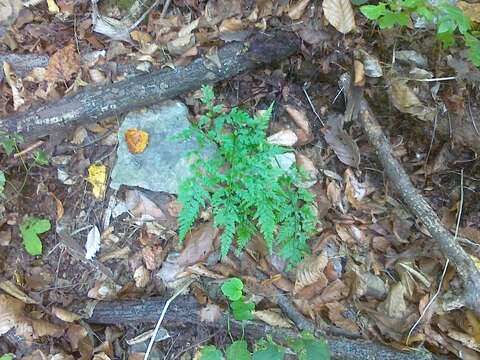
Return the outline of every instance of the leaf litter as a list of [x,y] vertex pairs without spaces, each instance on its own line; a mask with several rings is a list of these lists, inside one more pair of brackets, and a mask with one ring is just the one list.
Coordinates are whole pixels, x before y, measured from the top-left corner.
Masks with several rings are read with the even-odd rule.
[[[401,50],[415,48],[421,64],[402,59],[392,62],[392,37],[375,38],[351,1],[325,1],[321,4],[306,0],[287,2],[258,1],[248,8],[242,2],[219,0],[205,3],[188,0],[188,7],[174,2],[163,17],[161,7],[153,9],[144,23],[128,35],[128,41],[105,41],[108,36],[126,38],[124,32],[95,33],[99,28],[87,15],[90,7],[82,3],[71,9],[63,2],[49,2],[48,10],[33,6],[35,16],[23,13],[1,41],[3,47],[22,53],[50,54],[48,64],[25,72],[16,71],[16,64],[6,65],[0,105],[1,116],[76,92],[97,82],[115,82],[128,75],[126,63],[140,67],[175,68],[203,55],[213,72],[218,66],[217,49],[226,42],[246,39],[250,33],[274,29],[276,23],[295,29],[305,42],[302,48],[303,57],[237,77],[231,84],[218,84],[219,95],[229,105],[263,110],[274,100],[281,110],[271,125],[270,142],[293,147],[297,164],[310,176],[303,186],[316,196],[321,224],[310,244],[312,253],[297,270],[287,271],[280,261],[259,246],[250,246],[244,256],[218,257],[218,233],[211,225],[208,211],[181,248],[175,240],[177,206],[171,198],[155,199],[138,189],[123,189],[114,194],[108,187],[108,170],[114,163],[118,119],[109,119],[48,141],[55,145],[46,149],[53,158],[67,155],[68,159],[34,171],[20,197],[3,205],[0,268],[3,278],[0,297],[0,329],[38,342],[42,348],[18,355],[67,357],[75,352],[85,358],[112,358],[114,346],[118,355],[138,354],[122,338],[134,339],[131,327],[95,327],[102,340],[89,337],[90,328],[79,321],[75,300],[95,299],[99,301],[163,296],[166,289],[174,289],[189,272],[201,275],[200,292],[194,296],[204,302],[201,318],[207,322],[216,321],[225,314],[224,300],[214,294],[219,281],[238,276],[261,307],[253,315],[273,327],[291,325],[272,300],[271,286],[279,287],[304,315],[330,328],[340,329],[361,336],[405,347],[406,336],[423,311],[427,313],[411,334],[409,346],[418,347],[422,344],[438,354],[478,356],[479,320],[467,310],[449,308],[448,297],[459,289],[454,269],[448,268],[439,297],[429,307],[444,261],[416,220],[401,212],[401,205],[376,165],[374,152],[362,137],[355,119],[345,125],[335,100],[340,67],[349,69],[355,67],[349,48],[362,47],[360,61],[366,75],[356,80],[377,104],[397,155],[408,169],[418,189],[424,190],[447,222],[459,209],[458,182],[453,174],[463,165],[468,189],[477,189],[478,168],[468,149],[456,149],[446,160],[438,155],[448,144],[419,133],[423,126],[412,120],[433,121],[436,107],[446,106],[453,133],[460,130],[455,115],[467,116],[476,95],[464,82],[465,73],[471,82],[477,73],[454,54],[443,66],[432,66],[432,58],[421,41],[401,42]],[[53,230],[40,232],[43,248],[35,247],[38,258],[29,257],[22,247],[20,221],[25,215],[49,220]],[[478,243],[478,208],[470,194],[464,202],[460,234]],[[1,159],[6,178],[4,190],[8,196],[23,183],[21,162],[13,163],[2,152]],[[458,82],[442,83],[440,93],[434,83],[406,81],[405,76],[424,79],[427,71],[439,77],[459,72]],[[111,227],[101,225],[107,200],[112,198],[124,207],[112,218]],[[147,136],[135,133],[129,144],[133,154],[148,149]],[[201,106],[193,93],[183,96],[191,115],[198,114]],[[82,255],[78,257],[59,239],[64,227]],[[432,171],[421,172],[429,153],[439,156]],[[269,275],[268,283],[248,280],[257,268]],[[181,332],[185,342],[202,343],[192,329]],[[102,15],[120,18],[115,4],[100,9]],[[469,8],[475,22],[476,5],[460,2],[459,7]],[[167,338],[165,347],[179,354],[182,350]],[[104,56],[79,57],[94,49],[104,51]],[[311,81],[308,101],[303,90],[305,81]],[[316,120],[318,113],[328,121],[323,129]],[[46,343],[53,342],[60,353],[54,355]],[[391,103],[396,110],[394,119],[387,111]],[[57,25],[62,16],[72,21]],[[81,263],[87,253],[91,263]],[[88,248],[81,247],[90,236]],[[73,29],[73,12],[78,21]],[[18,350],[7,344],[10,353]],[[395,71],[387,73],[391,62]]]

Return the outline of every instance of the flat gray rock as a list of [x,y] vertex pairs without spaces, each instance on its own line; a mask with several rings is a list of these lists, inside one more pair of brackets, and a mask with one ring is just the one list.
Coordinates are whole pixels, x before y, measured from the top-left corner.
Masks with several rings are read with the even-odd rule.
[[[187,116],[188,110],[182,102],[169,100],[139,111],[134,111],[127,114],[121,126],[118,134],[119,140],[119,146],[117,150],[117,161],[112,172],[110,187],[117,189],[122,185],[136,186],[153,191],[161,191],[176,194],[179,186],[191,173],[186,155],[190,151],[198,149],[198,145],[195,140],[182,141],[170,139],[175,135],[190,126]],[[125,139],[125,132],[132,127],[149,133],[149,140],[148,145],[143,153],[133,154],[129,152]]]

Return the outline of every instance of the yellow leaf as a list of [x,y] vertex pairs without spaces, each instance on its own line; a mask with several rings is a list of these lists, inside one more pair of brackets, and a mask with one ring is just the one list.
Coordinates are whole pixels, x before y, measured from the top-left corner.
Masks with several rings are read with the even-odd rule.
[[59,13],[60,11],[60,10],[56,3],[55,4],[55,0],[47,0],[48,10],[52,13]]
[[130,128],[125,133],[125,140],[127,144],[129,151],[134,154],[142,153],[145,149],[148,144],[149,136],[147,132],[134,128]]
[[92,190],[94,197],[98,200],[102,200],[104,196],[106,189],[106,185],[107,175],[106,166],[101,164],[97,165],[98,164],[92,164],[88,169],[88,176],[87,181],[92,184]]
[[355,28],[355,23],[353,10],[351,5],[350,0],[324,0],[322,4],[324,14],[329,23],[334,27],[341,33],[345,34],[351,31]]

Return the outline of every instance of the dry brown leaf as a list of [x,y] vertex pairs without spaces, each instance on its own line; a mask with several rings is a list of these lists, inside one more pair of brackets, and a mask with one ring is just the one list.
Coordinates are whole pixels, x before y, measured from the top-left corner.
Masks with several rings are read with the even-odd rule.
[[367,209],[370,207],[366,203],[362,202],[362,201],[367,194],[368,190],[368,186],[359,182],[356,178],[352,170],[347,168],[344,174],[345,188],[345,197],[352,206],[357,209]]
[[480,3],[477,2],[471,3],[464,1],[457,1],[456,6],[460,8],[466,14],[467,14],[471,21],[478,23],[480,23]]
[[38,302],[27,295],[14,284],[8,280],[4,280],[0,282],[0,288],[8,294],[27,304],[37,304]]
[[335,301],[341,300],[348,296],[349,292],[350,292],[350,288],[345,285],[340,279],[338,279],[327,285],[327,287],[323,290],[322,294],[314,299],[315,304],[314,309],[316,310],[322,308],[323,304]]
[[295,5],[291,6],[288,12],[288,16],[293,20],[297,20],[300,19],[309,3],[310,3],[310,0],[299,0]]
[[351,137],[343,128],[343,122],[342,118],[339,114],[338,116],[330,116],[327,125],[323,130],[325,140],[331,147],[340,161],[347,165],[357,168],[360,163],[360,153],[357,145]]
[[147,246],[143,248],[142,249],[142,254],[143,260],[147,269],[151,271],[153,271],[160,267],[160,266],[163,261],[165,255],[164,254],[163,248],[160,246]]
[[294,131],[293,131],[289,129],[285,129],[287,130],[282,130],[268,137],[267,140],[268,143],[274,145],[288,146],[292,146],[296,144],[298,138]]
[[116,295],[119,288],[113,282],[108,280],[102,281],[96,281],[94,287],[88,291],[87,296],[94,299],[100,300],[104,300],[113,299]]
[[296,297],[303,299],[308,300],[312,299],[315,296],[319,294],[324,290],[328,283],[328,279],[324,273],[320,273],[318,277],[318,280],[314,283],[301,289],[301,290],[296,293]]
[[285,109],[297,126],[301,128],[303,130],[308,133],[310,133],[310,125],[305,111],[301,110],[299,110],[291,105],[287,105],[286,104]]
[[271,326],[275,327],[286,328],[291,328],[292,326],[291,322],[279,313],[275,311],[271,310],[264,310],[260,311],[253,311],[252,313],[254,317],[266,323]]
[[24,303],[10,296],[4,294],[0,294],[0,335],[3,335],[16,325],[19,319],[22,315],[24,307]]
[[50,193],[54,199],[55,200],[56,208],[56,220],[58,221],[62,219],[64,215],[64,208],[62,202],[56,197],[54,193]]
[[[131,250],[129,246],[125,246],[122,248],[116,248],[113,250],[107,253],[101,255],[100,260],[102,263],[114,259],[128,259],[129,256],[131,252]],[[103,240],[103,235],[102,238]]]
[[159,207],[145,195],[141,192],[137,190],[128,190],[126,193],[126,203],[129,210],[134,217],[140,220],[165,220],[167,219],[165,215]]
[[52,307],[52,314],[61,320],[65,321],[66,322],[74,322],[81,319],[81,316],[79,315],[62,308],[53,306],[55,307]]
[[342,195],[340,186],[338,185],[336,181],[330,181],[328,185],[327,186],[327,197],[331,204],[333,206],[339,210],[344,214],[346,213],[346,210],[342,200]]
[[365,84],[366,79],[365,78],[365,71],[363,63],[357,60],[354,60],[354,85],[359,87],[363,87]]
[[59,50],[50,58],[45,77],[46,80],[50,82],[63,81],[68,81],[72,79],[80,70],[80,58],[77,52],[74,44],[71,44]]
[[7,230],[0,231],[0,246],[7,246],[10,244],[12,236],[11,230],[9,229]]
[[407,310],[407,305],[405,299],[404,300],[405,289],[402,282],[397,282],[391,289],[386,298],[384,302],[379,305],[379,311],[384,311],[389,318],[400,319],[404,318]]
[[407,80],[396,79],[391,82],[390,87],[390,93],[393,105],[401,112],[413,115],[421,120],[428,121],[433,121],[435,116],[435,109],[425,106],[418,98],[414,91],[407,85]]
[[215,279],[223,279],[226,277],[222,275],[214,272],[208,269],[205,265],[197,263],[193,265],[186,268],[186,273],[191,274],[199,275],[200,276]]
[[209,255],[218,247],[217,240],[219,233],[219,229],[214,227],[212,223],[208,222],[201,225],[195,230],[187,235],[184,248],[181,252],[177,263],[182,266],[188,266],[206,260]]
[[347,318],[343,315],[347,310],[345,306],[338,302],[326,303],[325,306],[328,310],[328,316],[331,321],[337,326],[352,333],[359,333],[360,330],[357,324],[353,321]]
[[150,272],[143,266],[139,266],[135,271],[133,275],[136,287],[141,288],[143,288],[147,286],[150,281]]
[[34,332],[34,335],[37,337],[50,336],[54,337],[58,337],[62,336],[64,331],[64,327],[60,325],[51,323],[48,321],[41,319],[32,319],[31,321]]
[[319,173],[318,169],[315,166],[312,160],[311,160],[306,156],[299,153],[295,153],[297,167],[301,170],[305,172],[306,177],[305,181],[302,182],[301,187],[308,188],[312,186],[316,183],[318,179],[317,177]]
[[70,345],[74,351],[78,349],[80,341],[86,337],[87,337],[88,333],[88,331],[82,326],[75,324],[71,325],[69,325],[69,326],[66,333],[67,333],[67,337],[70,343]]
[[223,20],[220,26],[219,27],[219,31],[222,32],[236,32],[241,31],[245,27],[241,19],[233,18],[229,18],[224,20]]
[[200,310],[199,315],[200,321],[210,323],[212,323],[218,320],[222,317],[222,312],[219,306],[215,304],[208,304]]
[[310,256],[306,257],[302,263],[298,266],[296,274],[296,279],[294,289],[294,293],[298,293],[302,289],[307,286],[311,285],[317,282],[323,275],[324,277],[323,271],[328,262],[328,258],[325,252],[317,256]]
[[12,68],[10,64],[6,62],[3,62],[3,70],[5,75],[5,79],[10,87],[12,92],[14,106],[14,110],[17,111],[21,106],[25,104],[25,97],[26,95],[23,84],[22,79],[17,77]]
[[346,34],[354,29],[355,29],[355,23],[353,9],[351,5],[350,0],[323,0],[322,6],[323,8],[324,14],[329,23],[334,27],[341,33]]

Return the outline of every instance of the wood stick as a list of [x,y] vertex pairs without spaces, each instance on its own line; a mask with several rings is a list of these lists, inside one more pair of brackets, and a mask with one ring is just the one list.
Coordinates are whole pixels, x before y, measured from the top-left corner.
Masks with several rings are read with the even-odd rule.
[[[99,302],[94,309],[90,318],[86,319],[86,323],[99,324],[125,324],[129,325],[142,322],[155,323],[168,298],[149,298],[137,300],[123,300],[107,302]],[[402,352],[381,344],[361,339],[355,339],[326,335],[325,338],[328,343],[333,359],[354,360],[376,359],[389,360],[416,360],[439,359],[436,356],[426,351],[420,351]],[[200,306],[193,296],[179,296],[170,306],[165,315],[164,321],[166,326],[179,328],[183,326],[202,325],[203,328],[208,326],[217,330],[227,331],[229,322],[231,332],[235,335],[242,335],[242,323],[230,318],[223,317],[213,323],[200,322],[199,314]],[[244,327],[246,336],[252,339],[259,339],[270,334],[276,342],[283,344],[289,338],[300,336],[298,332],[291,329],[276,328],[259,321],[244,321]]]
[[463,280],[464,291],[462,295],[463,304],[480,316],[480,272],[471,257],[466,253],[457,240],[445,227],[425,198],[421,195],[413,185],[408,175],[397,159],[393,156],[393,152],[390,143],[376,119],[362,93],[362,89],[354,87],[352,90],[359,110],[359,120],[370,144],[373,146],[389,180],[398,192],[408,208],[425,226],[445,257],[455,266],[459,277]]
[[25,136],[44,136],[67,126],[83,124],[95,122],[111,116],[117,116],[125,112],[154,104],[159,102],[199,88],[202,84],[213,83],[230,78],[247,70],[251,70],[263,65],[285,58],[294,54],[299,50],[300,43],[295,34],[283,32],[272,34],[258,34],[246,42],[235,42],[225,46],[218,51],[221,67],[207,63],[202,59],[198,59],[186,66],[177,68],[173,70],[163,70],[127,79],[105,86],[94,86],[70,96],[66,96],[60,100],[42,105],[30,110],[0,120],[0,131],[11,133],[19,133]]

